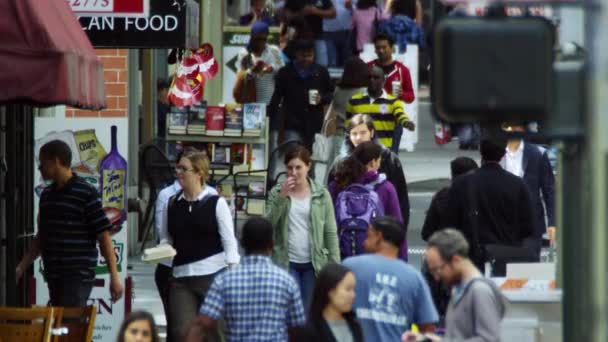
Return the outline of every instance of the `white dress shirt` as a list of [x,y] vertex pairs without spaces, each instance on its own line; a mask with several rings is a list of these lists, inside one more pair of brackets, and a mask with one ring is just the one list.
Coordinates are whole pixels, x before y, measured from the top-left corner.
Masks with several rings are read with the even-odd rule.
[[522,140],[519,147],[516,151],[510,151],[507,146],[505,157],[505,169],[511,173],[519,177],[523,177],[524,173],[523,166],[523,157],[524,143]]
[[[177,278],[193,276],[202,276],[216,273],[230,264],[237,264],[240,260],[237,240],[235,236],[232,217],[229,206],[224,198],[221,195],[216,205],[216,217],[218,224],[219,232],[224,251],[201,260],[187,264],[173,267],[173,276]],[[169,233],[168,228],[168,200],[164,207],[160,232],[160,244],[164,243],[173,244],[172,238]],[[208,195],[218,195],[217,191],[213,188],[206,185],[202,192],[197,196],[197,200],[201,200]],[[177,200],[185,200],[183,192]]]
[[[161,230],[163,219],[163,214],[166,209],[167,204],[170,198],[179,192],[182,188],[177,179],[173,184],[168,186],[161,190],[157,197],[155,205],[155,228],[157,235],[160,239]],[[172,267],[172,261],[164,261],[160,263],[168,267]]]

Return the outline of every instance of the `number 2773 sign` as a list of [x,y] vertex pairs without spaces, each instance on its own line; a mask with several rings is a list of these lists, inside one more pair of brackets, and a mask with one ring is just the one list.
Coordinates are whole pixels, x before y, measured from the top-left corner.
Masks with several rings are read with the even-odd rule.
[[147,17],[149,14],[149,0],[66,0],[70,5],[74,13],[78,16],[100,16],[129,17]]

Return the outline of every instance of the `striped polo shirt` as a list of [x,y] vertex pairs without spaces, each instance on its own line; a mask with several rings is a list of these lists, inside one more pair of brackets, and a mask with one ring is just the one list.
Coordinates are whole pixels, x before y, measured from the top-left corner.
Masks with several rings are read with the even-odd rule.
[[346,126],[347,128],[351,117],[357,114],[367,114],[372,117],[375,130],[379,141],[388,148],[391,148],[393,143],[393,133],[396,123],[403,125],[410,120],[404,110],[403,104],[400,100],[383,90],[382,95],[378,98],[372,99],[366,91],[353,95],[349,101],[346,108]]
[[102,208],[102,204],[98,191],[82,178],[75,175],[59,190],[54,184],[45,189],[41,195],[39,207],[39,240],[42,246],[42,257],[47,278],[53,279],[60,278],[76,278],[86,281],[93,281],[95,277],[95,268],[97,264],[98,254],[96,245],[97,241],[97,235],[109,229],[111,225]]

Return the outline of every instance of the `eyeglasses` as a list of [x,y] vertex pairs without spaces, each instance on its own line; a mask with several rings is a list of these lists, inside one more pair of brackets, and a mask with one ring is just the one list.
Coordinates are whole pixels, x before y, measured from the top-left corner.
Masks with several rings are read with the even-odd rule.
[[442,270],[447,264],[448,263],[444,263],[438,266],[433,268],[429,268],[429,271],[432,275],[439,276]]
[[175,167],[175,172],[178,173],[184,173],[189,171],[193,171],[195,169],[191,168],[187,168],[183,166],[179,165]]

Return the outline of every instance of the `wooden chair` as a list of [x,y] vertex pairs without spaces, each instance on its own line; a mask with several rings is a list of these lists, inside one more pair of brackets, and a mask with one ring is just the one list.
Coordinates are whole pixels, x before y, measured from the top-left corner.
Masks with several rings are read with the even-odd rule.
[[54,308],[24,308],[0,307],[0,340],[5,341],[34,342],[51,342],[51,329],[54,319]]
[[62,335],[54,336],[53,342],[90,342],[92,339],[97,310],[96,305],[91,305],[83,308],[77,307],[57,307],[55,308],[58,312],[54,328],[62,328],[64,327],[68,329],[67,335]]

